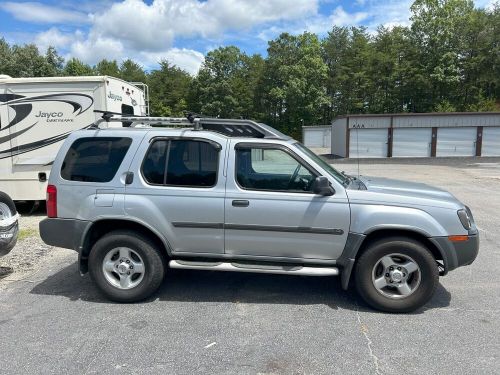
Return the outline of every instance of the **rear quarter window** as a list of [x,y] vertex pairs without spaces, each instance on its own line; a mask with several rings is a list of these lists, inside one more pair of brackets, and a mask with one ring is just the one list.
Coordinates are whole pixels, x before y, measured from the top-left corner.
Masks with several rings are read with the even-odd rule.
[[66,180],[72,181],[93,182],[108,182],[113,179],[125,156],[133,139],[122,137],[93,137],[91,138],[81,138],[74,141],[67,153],[64,159],[61,169],[61,177]]

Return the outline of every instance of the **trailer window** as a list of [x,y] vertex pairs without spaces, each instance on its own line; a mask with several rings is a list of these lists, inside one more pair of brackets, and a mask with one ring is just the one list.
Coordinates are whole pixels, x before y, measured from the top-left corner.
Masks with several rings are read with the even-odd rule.
[[112,180],[123,160],[132,141],[130,138],[120,137],[95,137],[93,138],[81,138],[76,140],[69,149],[62,164],[61,175],[63,179],[72,181],[95,182],[108,182]]
[[[134,109],[132,106],[124,104],[123,105],[122,103],[121,108],[122,115],[126,116],[129,115],[134,115]],[[123,121],[122,124],[123,127],[130,127],[132,123],[133,122],[129,122]]]

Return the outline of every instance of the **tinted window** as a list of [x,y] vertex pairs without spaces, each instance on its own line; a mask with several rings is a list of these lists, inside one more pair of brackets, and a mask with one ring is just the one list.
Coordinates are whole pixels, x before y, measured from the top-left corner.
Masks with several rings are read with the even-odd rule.
[[143,171],[143,175],[146,181],[152,184],[162,184],[166,183],[165,178],[166,154],[168,143],[170,141],[162,140],[160,141],[155,141],[151,146],[148,151],[142,167]]
[[158,184],[174,186],[213,187],[216,183],[217,178],[218,156],[218,150],[214,145],[207,142],[191,140],[156,140],[151,146],[146,155],[142,168],[144,177],[147,182],[153,184]]
[[[131,106],[124,104],[123,105],[122,103],[121,108],[122,115],[127,116],[133,116],[134,114],[134,108]],[[130,127],[132,123],[132,122],[123,121],[122,124],[123,127]]]
[[92,182],[108,182],[112,180],[125,156],[132,141],[130,138],[104,137],[96,138],[81,138],[76,140],[69,149],[62,164],[61,175],[65,180]]
[[236,151],[236,175],[238,184],[244,188],[258,190],[311,192],[313,182],[315,175],[309,171],[307,167],[298,162],[295,158],[285,151],[280,149],[257,148],[238,148]]
[[122,104],[121,107],[121,111],[123,115],[134,115],[134,108],[132,106],[124,104]]

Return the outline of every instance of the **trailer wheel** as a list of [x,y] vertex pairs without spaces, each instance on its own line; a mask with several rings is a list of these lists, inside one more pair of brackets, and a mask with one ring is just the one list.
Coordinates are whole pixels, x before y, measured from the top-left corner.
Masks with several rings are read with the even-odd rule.
[[18,217],[16,208],[14,203],[10,197],[6,194],[0,191],[0,256],[4,256],[10,252],[16,244],[18,236],[19,228],[17,217]]

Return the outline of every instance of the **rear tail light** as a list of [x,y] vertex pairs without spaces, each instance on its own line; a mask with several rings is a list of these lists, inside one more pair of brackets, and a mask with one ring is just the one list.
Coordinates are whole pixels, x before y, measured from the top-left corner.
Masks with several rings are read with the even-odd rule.
[[56,186],[52,185],[48,185],[47,188],[46,193],[46,198],[47,216],[50,218],[56,218],[57,216],[57,190]]

